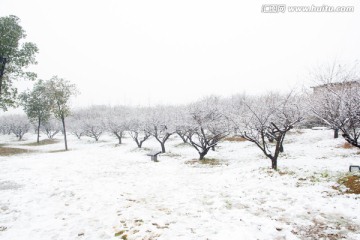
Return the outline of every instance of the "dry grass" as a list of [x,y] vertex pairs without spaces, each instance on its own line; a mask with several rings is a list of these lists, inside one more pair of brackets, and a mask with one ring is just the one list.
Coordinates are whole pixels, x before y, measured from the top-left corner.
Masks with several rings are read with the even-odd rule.
[[296,235],[303,239],[323,239],[330,240],[347,239],[347,235],[344,229],[346,229],[351,232],[355,232],[359,229],[355,224],[350,221],[334,221],[320,222],[317,220],[313,219],[311,224],[307,226],[299,226],[296,224],[291,232]]
[[206,158],[202,160],[197,159],[193,159],[185,162],[185,164],[193,165],[197,164],[206,165],[215,166],[219,166],[224,164],[223,162],[217,159],[207,158]]
[[40,141],[38,142],[40,143],[35,142],[24,144],[22,145],[27,146],[38,146],[45,145],[54,144],[59,142],[59,140],[51,139],[45,139]]
[[228,137],[224,138],[224,141],[235,142],[242,142],[247,141],[245,138],[237,136],[232,136],[234,137]]
[[338,181],[339,184],[344,186],[348,189],[344,192],[346,193],[353,194],[360,194],[360,176],[355,175],[353,176],[348,176],[340,178]]
[[345,142],[345,143],[339,146],[339,148],[349,149],[354,148],[354,146],[347,142]]
[[5,147],[0,147],[0,156],[10,156],[20,154],[34,152],[31,150],[23,149],[19,148]]

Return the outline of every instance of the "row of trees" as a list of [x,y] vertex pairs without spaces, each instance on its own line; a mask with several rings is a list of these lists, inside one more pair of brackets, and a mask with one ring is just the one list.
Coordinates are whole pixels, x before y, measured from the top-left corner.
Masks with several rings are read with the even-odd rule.
[[[151,137],[157,140],[162,151],[166,152],[166,143],[171,135],[177,135],[186,143],[193,147],[199,153],[199,159],[203,160],[210,150],[214,150],[219,142],[228,135],[233,135],[241,137],[255,144],[271,162],[272,168],[277,169],[277,163],[280,153],[284,151],[284,141],[287,133],[296,126],[305,126],[312,122],[314,118],[331,128],[340,130],[344,139],[353,145],[359,147],[358,139],[360,134],[359,129],[360,117],[360,87],[355,74],[336,83],[328,82],[320,85],[321,89],[309,94],[297,94],[293,92],[285,95],[274,93],[254,97],[254,96],[239,95],[224,99],[212,96],[185,106],[132,107],[120,106],[111,107],[101,106],[94,106],[73,111],[68,119],[69,131],[80,139],[83,136],[89,136],[98,141],[104,132],[109,132],[116,138],[121,145],[123,136],[127,134],[131,137],[139,148]],[[68,101],[71,95],[76,93],[75,87],[64,80],[55,77],[50,80],[37,82],[31,92],[21,94],[23,106],[30,120],[36,127],[36,132],[46,131],[44,126],[48,125],[48,133],[56,133],[60,131],[64,134],[65,146],[67,150],[65,120],[70,113]],[[60,121],[62,126],[61,131],[55,121],[49,121],[51,115]]]
[[[24,135],[32,130],[38,134],[42,132],[44,134],[50,139],[53,139],[58,133],[63,132],[62,129],[61,122],[53,117],[51,117],[44,122],[41,122],[40,129],[37,122],[31,122],[27,116],[16,114],[11,115],[7,115],[0,118],[0,130],[1,134],[6,135],[14,134],[20,142],[22,140]],[[39,134],[38,137],[39,140]],[[39,141],[36,142],[39,143]]]
[[114,135],[120,144],[125,133],[129,134],[140,149],[145,141],[152,137],[158,141],[162,152],[166,152],[166,143],[170,136],[176,134],[185,142],[189,144],[198,152],[201,161],[211,149],[215,149],[218,143],[225,137],[229,135],[240,136],[255,144],[272,163],[272,168],[277,169],[277,163],[280,153],[284,151],[284,141],[287,133],[292,129],[300,124],[307,125],[315,118],[332,129],[340,130],[344,139],[354,146],[359,147],[360,101],[360,87],[356,73],[345,72],[344,67],[336,66],[333,71],[337,77],[335,84],[333,78],[326,78],[322,85],[318,85],[319,89],[312,93],[300,94],[293,92],[283,95],[276,93],[271,93],[256,97],[243,95],[234,96],[226,99],[221,99],[217,97],[208,97],[200,101],[184,106],[161,106],[149,108],[140,107],[134,108],[122,106],[113,107],[95,106],[74,111],[69,120],[70,131],[79,138],[86,136],[92,137],[97,141],[105,131]]
[[[97,142],[105,131],[116,137],[120,145],[123,137],[126,133],[131,137],[139,148],[151,137],[157,140],[162,151],[166,152],[166,143],[171,136],[176,134],[186,143],[193,147],[199,153],[199,159],[203,160],[210,150],[214,150],[219,142],[229,134],[240,136],[256,144],[261,150],[272,162],[272,167],[276,170],[279,154],[283,149],[283,144],[286,133],[302,120],[304,116],[300,98],[294,94],[282,95],[272,93],[259,97],[237,96],[230,99],[222,99],[212,96],[186,106],[161,106],[149,108],[139,107],[135,108],[120,106],[115,107],[95,106],[74,111],[68,119],[68,130],[80,139],[83,136],[93,137]],[[38,134],[37,141],[39,141],[40,131],[46,132],[49,138],[53,137],[52,133],[56,133],[60,131],[58,124],[54,120],[50,121],[52,115],[62,123],[61,131],[64,135],[65,141],[65,146],[67,150],[66,137],[65,118],[69,113],[68,102],[61,98],[65,105],[59,105],[59,100],[55,94],[55,89],[48,87],[63,79],[54,78],[48,81],[40,81],[35,84],[32,91],[21,94],[24,109]],[[64,84],[72,89],[68,92],[74,94],[74,86]]]

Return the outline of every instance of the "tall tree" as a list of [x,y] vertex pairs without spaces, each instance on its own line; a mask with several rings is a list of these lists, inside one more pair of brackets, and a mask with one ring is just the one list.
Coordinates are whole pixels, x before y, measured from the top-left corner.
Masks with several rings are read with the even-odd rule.
[[69,81],[63,79],[58,77],[59,76],[54,76],[49,80],[45,82],[46,90],[48,97],[51,101],[51,110],[54,114],[55,117],[61,120],[63,127],[63,131],[65,147],[65,150],[68,150],[66,130],[65,118],[70,115],[70,101],[71,97],[77,95],[78,91],[75,85],[70,83]]
[[20,99],[23,106],[24,110],[28,117],[31,121],[37,124],[37,143],[39,143],[40,133],[40,128],[43,123],[49,120],[51,113],[51,102],[48,96],[44,82],[40,80],[36,82],[32,90],[32,91],[22,93],[20,96]]
[[27,71],[27,67],[33,64],[36,64],[35,55],[38,51],[37,46],[31,42],[23,42],[21,45],[22,40],[26,38],[26,34],[24,30],[20,25],[20,19],[15,16],[11,15],[4,17],[0,17],[0,90],[0,108],[6,111],[9,106],[14,106],[17,94],[17,88],[13,86],[14,80],[23,79],[30,80],[34,80],[36,76],[35,72]]

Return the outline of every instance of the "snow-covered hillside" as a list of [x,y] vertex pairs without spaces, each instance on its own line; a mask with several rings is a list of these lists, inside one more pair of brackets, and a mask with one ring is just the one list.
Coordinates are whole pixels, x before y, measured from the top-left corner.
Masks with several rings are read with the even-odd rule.
[[7,146],[33,150],[28,153],[0,157],[0,239],[12,240],[25,239],[29,240],[70,239],[176,239],[193,240],[267,239],[360,239],[360,196],[353,194],[344,194],[336,189],[338,179],[347,174],[350,163],[360,165],[359,149],[342,149],[343,139],[333,139],[331,131],[298,130],[288,134],[285,145],[285,152],[279,157],[279,172],[270,169],[270,161],[264,157],[258,148],[249,142],[222,142],[215,152],[211,151],[207,157],[213,159],[205,164],[197,162],[198,154],[192,147],[181,143],[180,138],[172,137],[166,145],[168,153],[159,156],[159,162],[152,162],[146,154],[152,149],[159,149],[160,145],[154,139],[144,143],[144,149],[138,149],[131,138],[126,138],[121,146],[116,145],[116,139],[105,135],[98,143],[87,137],[80,140],[70,137],[69,142],[70,151],[64,153],[60,135],[58,143],[39,146],[25,145],[35,141],[35,136],[27,134],[24,141],[19,142],[9,136],[0,136],[0,142]]

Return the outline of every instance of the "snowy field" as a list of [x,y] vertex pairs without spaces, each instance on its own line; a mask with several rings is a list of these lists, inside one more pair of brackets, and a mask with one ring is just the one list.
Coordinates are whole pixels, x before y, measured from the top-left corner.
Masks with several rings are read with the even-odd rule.
[[0,142],[7,147],[15,147],[33,150],[29,153],[0,157],[0,240],[99,239],[164,239],[168,240],[237,239],[360,239],[360,196],[352,194],[344,194],[334,188],[339,178],[347,173],[350,164],[360,165],[359,150],[342,148],[343,139],[333,139],[331,131],[300,130],[292,132],[287,136],[284,153],[279,157],[279,173],[270,169],[270,160],[264,158],[259,149],[249,142],[222,142],[215,152],[211,151],[207,157],[214,159],[215,164],[201,164],[193,160],[198,158],[196,151],[189,146],[182,144],[180,139],[174,136],[166,144],[168,153],[159,156],[159,163],[152,162],[146,154],[152,149],[159,149],[158,143],[152,139],[144,143],[144,149],[137,149],[131,138],[126,138],[121,146],[116,145],[116,139],[105,135],[97,142],[89,138],[77,139],[69,137],[70,152],[57,151],[63,149],[63,142],[39,146],[25,145],[35,141],[35,135],[27,134],[24,141],[18,142],[14,137],[0,136]]

